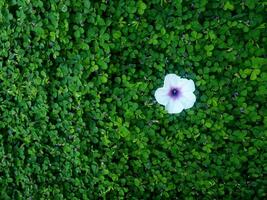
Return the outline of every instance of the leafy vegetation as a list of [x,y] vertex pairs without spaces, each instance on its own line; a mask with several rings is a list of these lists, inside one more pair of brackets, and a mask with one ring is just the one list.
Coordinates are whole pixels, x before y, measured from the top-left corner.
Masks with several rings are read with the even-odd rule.
[[[267,42],[266,19],[267,3],[259,0],[222,0],[218,1],[198,0],[194,1],[184,0],[104,0],[100,1],[78,0],[0,0],[0,7],[0,142],[0,199],[194,199],[266,199],[267,146],[267,110],[266,106],[267,92],[267,61],[266,52]],[[170,115],[154,100],[154,92],[161,84],[166,73],[174,73],[193,80],[196,84],[196,92],[197,100],[194,107],[177,115]]]

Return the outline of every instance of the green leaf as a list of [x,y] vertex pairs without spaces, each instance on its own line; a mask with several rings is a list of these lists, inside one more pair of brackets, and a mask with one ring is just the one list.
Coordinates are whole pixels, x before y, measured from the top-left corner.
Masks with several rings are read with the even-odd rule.
[[147,7],[145,3],[144,2],[139,0],[137,4],[138,9],[138,13],[139,15],[143,15],[145,10],[146,10]]
[[122,127],[119,127],[119,135],[124,138],[129,137],[130,133],[128,129],[124,126],[120,126]]
[[251,80],[256,80],[259,74],[260,74],[260,70],[258,69],[254,69],[251,74],[250,79]]
[[103,69],[104,69],[104,70],[108,68],[108,66],[106,62],[102,60],[100,60],[96,63]]
[[115,31],[114,33],[113,31],[113,36],[115,39],[119,39],[121,36],[122,35],[120,31]]
[[207,51],[208,51],[208,52],[213,50],[214,48],[214,46],[212,45],[207,45],[203,48]]
[[255,0],[245,0],[245,4],[247,5],[249,9],[254,9],[255,8],[255,4],[258,2]]
[[260,68],[264,66],[267,66],[267,59],[266,58],[256,57],[252,57],[251,61],[252,63],[252,67],[255,68]]
[[234,6],[231,2],[227,1],[224,5],[224,10],[229,10],[233,11],[234,10]]

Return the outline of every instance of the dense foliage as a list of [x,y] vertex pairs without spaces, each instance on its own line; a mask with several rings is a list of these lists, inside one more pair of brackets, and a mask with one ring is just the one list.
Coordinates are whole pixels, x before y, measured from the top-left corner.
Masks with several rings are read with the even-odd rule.
[[[267,39],[266,19],[267,3],[259,0],[146,0],[97,0],[0,0],[0,154],[0,199],[190,199],[266,199],[267,181],[266,177],[267,167],[266,139],[267,133],[267,59],[266,55]],[[176,115],[170,115],[154,100],[154,91],[163,84],[164,76],[168,73],[174,73],[195,81],[197,101],[194,107]]]

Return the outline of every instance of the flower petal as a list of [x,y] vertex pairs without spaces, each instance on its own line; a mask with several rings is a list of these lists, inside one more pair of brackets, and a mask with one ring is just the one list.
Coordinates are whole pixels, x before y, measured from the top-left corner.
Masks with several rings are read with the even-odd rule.
[[195,90],[195,85],[193,81],[191,80],[184,79],[181,81],[181,85],[180,87],[183,93],[184,92],[194,92]]
[[183,106],[179,101],[175,100],[170,100],[166,106],[167,107],[165,107],[168,112],[169,113],[171,114],[178,113],[182,112],[183,108]]
[[181,78],[175,74],[169,74],[165,76],[164,83],[164,87],[168,88],[177,86],[177,85],[179,82]]
[[165,88],[158,88],[155,92],[155,98],[158,103],[165,106],[168,104],[170,98],[169,98],[168,94],[168,90]]
[[177,100],[183,105],[184,109],[186,109],[191,108],[194,104],[196,100],[196,96],[191,92],[187,92],[183,93],[181,97]]

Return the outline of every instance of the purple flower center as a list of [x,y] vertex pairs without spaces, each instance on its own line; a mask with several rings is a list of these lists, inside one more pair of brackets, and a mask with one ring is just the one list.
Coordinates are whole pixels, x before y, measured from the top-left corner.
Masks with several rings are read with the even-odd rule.
[[176,99],[181,95],[181,92],[179,88],[171,88],[168,95],[173,98]]

